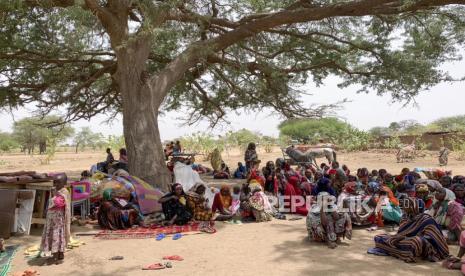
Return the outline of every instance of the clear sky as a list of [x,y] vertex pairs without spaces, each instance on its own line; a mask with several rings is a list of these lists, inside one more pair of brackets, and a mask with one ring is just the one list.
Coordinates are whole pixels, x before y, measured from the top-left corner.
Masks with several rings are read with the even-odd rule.
[[[312,95],[303,97],[304,102],[309,105],[315,103],[323,104],[336,102],[346,98],[351,101],[345,104],[343,109],[337,112],[339,116],[356,127],[367,130],[375,126],[385,126],[394,121],[413,119],[425,124],[441,117],[465,114],[465,82],[443,83],[436,86],[431,89],[420,94],[416,99],[417,107],[410,105],[404,108],[402,103],[392,103],[389,95],[379,97],[375,93],[367,94],[356,94],[357,87],[341,89],[337,87],[338,79],[330,77],[325,81],[325,85],[317,88],[312,84],[306,84],[306,91]],[[259,132],[265,135],[278,136],[277,124],[283,119],[276,115],[272,115],[270,110],[256,113],[246,113],[243,109],[228,116],[230,124],[221,126],[213,130],[209,129],[206,122],[191,126],[180,126],[181,122],[178,118],[183,116],[183,112],[170,112],[160,119],[160,128],[162,140],[170,139],[200,131],[206,131],[221,134],[228,130],[236,130],[244,128]],[[113,121],[111,126],[102,122],[107,118],[103,115],[96,117],[90,121],[78,121],[72,126],[76,128],[90,126],[95,132],[101,132],[106,135],[113,134],[122,135],[122,124],[121,119]],[[442,68],[448,71],[455,77],[463,77],[465,73],[465,60],[454,63],[447,64]],[[14,121],[10,113],[0,113],[0,130],[9,132]],[[14,111],[14,119],[17,120],[30,115],[30,110],[22,109]]]

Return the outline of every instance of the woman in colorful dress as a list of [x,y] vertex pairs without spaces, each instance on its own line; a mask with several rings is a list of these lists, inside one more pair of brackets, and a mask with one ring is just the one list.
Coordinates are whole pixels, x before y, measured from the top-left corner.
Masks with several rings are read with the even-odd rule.
[[434,262],[442,260],[449,256],[449,251],[446,240],[442,233],[441,228],[431,216],[425,213],[420,213],[418,201],[414,198],[408,198],[403,200],[401,205],[404,212],[404,216],[401,222],[397,234],[393,235],[384,234],[375,236],[375,248],[370,250],[374,250],[378,253],[389,255],[400,259],[406,262],[416,262],[418,258]]
[[352,229],[351,220],[349,214],[338,209],[335,197],[326,192],[320,192],[316,202],[308,213],[306,223],[309,241],[326,242],[329,248],[334,249],[340,241],[341,238],[346,238],[350,240],[352,236]]
[[70,205],[71,201],[69,192],[65,187],[67,183],[67,177],[64,173],[56,176],[54,180],[55,194],[49,202],[46,218],[46,222],[43,231],[40,248],[40,251],[44,253],[51,253],[52,255],[48,262],[50,264],[58,264],[63,262],[65,249],[70,241],[71,208]]
[[258,160],[258,156],[256,151],[256,147],[255,143],[249,143],[249,144],[245,153],[244,158],[245,163],[247,171],[248,173],[251,170],[254,164],[254,162]]
[[192,187],[190,191],[187,192],[187,204],[188,208],[193,216],[194,220],[201,221],[226,220],[232,218],[232,215],[214,214],[211,209],[208,205],[208,201],[205,197],[205,193],[207,188],[204,183],[197,183]]
[[306,206],[305,197],[303,196],[303,192],[299,186],[299,178],[296,176],[292,176],[288,178],[288,181],[285,187],[284,196],[285,196],[284,200],[285,206],[289,208],[289,212],[305,216],[309,213]]
[[265,167],[263,167],[262,172],[265,179],[265,183],[264,188],[265,192],[276,195],[277,193],[278,188],[277,186],[276,179],[275,166],[273,161],[268,161]]
[[452,190],[454,193],[456,198],[455,201],[465,208],[465,185],[463,184],[457,183],[452,186]]
[[188,211],[187,206],[187,202],[186,197],[181,184],[176,183],[171,186],[171,192],[163,196],[159,201],[160,204],[162,204],[163,212],[168,223],[166,224],[171,225],[175,224],[178,225],[184,225],[188,223],[192,218],[192,214]]
[[232,199],[230,187],[227,185],[223,185],[221,188],[219,193],[216,193],[213,202],[212,208],[212,212],[214,213],[218,211],[221,214],[227,215],[231,215],[231,211],[230,208],[232,205]]
[[99,225],[104,229],[114,230],[131,228],[134,225],[138,224],[140,216],[139,215],[139,211],[133,208],[131,204],[121,200],[119,201],[113,197],[113,189],[106,189],[103,193],[103,200],[100,205],[97,213],[98,221]]
[[427,213],[431,215],[436,221],[440,225],[448,230],[448,239],[451,243],[459,239],[462,230],[461,223],[464,216],[464,209],[460,204],[455,201],[455,194],[450,190],[445,188],[441,188],[436,191],[435,196],[435,200],[431,209]]
[[256,222],[263,222],[270,221],[273,215],[273,211],[267,197],[263,191],[261,186],[257,184],[251,186],[252,193],[249,199],[249,203],[250,209],[254,218]]

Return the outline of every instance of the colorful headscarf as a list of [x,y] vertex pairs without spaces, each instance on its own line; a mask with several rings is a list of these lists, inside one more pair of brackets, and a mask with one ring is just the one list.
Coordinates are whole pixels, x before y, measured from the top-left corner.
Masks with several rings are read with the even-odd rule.
[[356,190],[356,183],[354,182],[349,182],[344,185],[343,191],[350,194],[355,194]]
[[[222,204],[225,209],[226,207],[226,209],[230,207],[232,203],[232,198],[230,188],[228,185],[222,185],[220,191],[219,196]],[[223,192],[227,192],[227,195],[223,195]]]
[[381,188],[379,183],[373,181],[368,184],[368,190],[373,193],[378,193],[380,191],[380,187]]
[[425,193],[429,192],[429,189],[427,184],[417,184],[416,187],[416,192],[419,193]]
[[106,189],[103,192],[103,199],[107,201],[111,200],[112,198],[112,189],[110,188]]

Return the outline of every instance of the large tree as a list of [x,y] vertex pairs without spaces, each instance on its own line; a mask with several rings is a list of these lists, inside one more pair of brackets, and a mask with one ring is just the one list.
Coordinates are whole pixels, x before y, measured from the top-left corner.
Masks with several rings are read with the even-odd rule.
[[299,98],[300,87],[308,78],[319,85],[330,74],[341,77],[341,87],[359,83],[362,91],[375,90],[377,94],[390,93],[396,100],[409,100],[419,92],[450,78],[438,68],[444,62],[458,58],[457,45],[463,42],[464,0],[188,0],[15,0],[1,1],[0,72],[0,106],[16,107],[34,102],[44,114],[60,106],[69,120],[88,119],[97,114],[122,112],[131,173],[165,189],[170,177],[165,167],[158,126],[158,117],[161,111],[183,109],[190,124],[206,117],[214,125],[230,111],[242,108],[258,111],[269,106],[287,118],[322,116],[330,106],[305,105]]

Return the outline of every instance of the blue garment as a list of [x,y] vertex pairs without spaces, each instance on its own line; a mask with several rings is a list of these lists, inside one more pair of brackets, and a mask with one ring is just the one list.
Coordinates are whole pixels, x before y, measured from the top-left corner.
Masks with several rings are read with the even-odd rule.
[[240,165],[242,166],[238,167],[234,173],[234,178],[239,179],[244,179],[246,175],[246,167],[244,165]]
[[333,196],[336,196],[336,192],[334,190],[330,185],[331,181],[327,178],[323,177],[324,178],[319,179],[317,183],[317,186],[312,189],[312,195],[314,196],[318,196],[318,194],[322,192],[326,192]]
[[403,182],[405,190],[405,191],[412,192],[410,191],[415,191],[415,177],[411,174],[407,174],[404,178],[404,182]]

